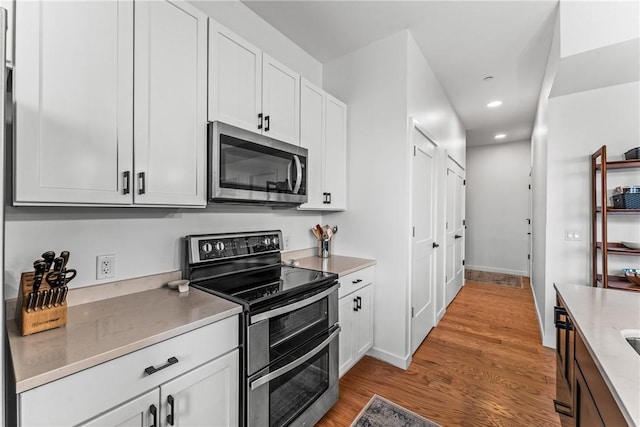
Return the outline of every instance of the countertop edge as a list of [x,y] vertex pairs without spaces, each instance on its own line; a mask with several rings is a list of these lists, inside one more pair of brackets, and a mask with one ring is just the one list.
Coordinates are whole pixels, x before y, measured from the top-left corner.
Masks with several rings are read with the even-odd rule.
[[329,272],[338,274],[341,277],[366,268],[377,265],[377,261],[374,259],[361,258],[338,255],[333,255],[328,258],[322,258],[315,256],[309,256],[297,259],[296,260],[301,268],[305,268]]

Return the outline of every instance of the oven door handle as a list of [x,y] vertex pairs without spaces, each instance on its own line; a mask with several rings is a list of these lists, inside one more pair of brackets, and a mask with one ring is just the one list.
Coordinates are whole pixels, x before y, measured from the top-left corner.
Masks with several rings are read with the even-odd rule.
[[303,357],[296,360],[295,361],[257,379],[250,383],[250,388],[252,391],[269,382],[285,374],[299,366],[305,363],[316,355],[326,347],[332,340],[336,338],[341,330],[340,325],[329,335],[330,336],[317,346]]
[[324,291],[302,300],[291,304],[251,316],[250,323],[251,324],[290,312],[306,306],[325,298],[333,292],[338,290],[339,285],[337,284]]

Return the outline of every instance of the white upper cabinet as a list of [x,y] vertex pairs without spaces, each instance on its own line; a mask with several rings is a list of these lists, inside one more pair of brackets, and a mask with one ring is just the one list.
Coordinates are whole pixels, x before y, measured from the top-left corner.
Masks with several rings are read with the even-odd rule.
[[308,203],[301,205],[300,209],[327,210],[346,210],[346,143],[347,109],[346,105],[303,78],[301,84],[300,119],[300,145],[308,149],[307,184]]
[[14,203],[18,205],[69,204],[83,205],[100,204],[116,205],[143,204],[151,205],[202,206],[206,204],[205,180],[206,114],[206,16],[183,1],[135,2],[127,0],[101,2],[16,2],[16,63],[14,69],[14,88],[16,107],[14,154]]
[[293,144],[299,144],[300,93],[300,75],[294,72],[267,55],[263,53],[263,70],[262,101],[264,120],[263,134],[279,140]]
[[239,37],[215,21],[210,18],[209,23],[209,121],[220,121],[257,133],[261,133],[259,116],[262,110],[262,51]]
[[16,7],[16,50],[18,59],[14,69],[14,88],[16,108],[14,153],[15,163],[14,199],[17,204],[97,203],[126,204],[132,203],[132,195],[124,190],[124,173],[132,169],[133,151],[133,2],[120,0],[108,2],[17,2]]
[[308,149],[307,168],[307,188],[308,202],[300,207],[307,208],[313,207],[318,208],[323,208],[323,181],[325,114],[325,92],[321,89],[302,78],[301,85],[301,90],[300,113],[301,118],[300,125],[300,145]]
[[300,75],[274,60],[257,48],[210,18],[209,43],[209,120],[223,122],[293,144],[299,144],[299,105]]
[[325,163],[324,174],[324,190],[328,195],[328,201],[327,206],[332,209],[346,209],[346,158],[347,154],[346,145],[347,119],[347,106],[343,103],[335,98],[327,94],[325,105],[325,151],[324,159]]
[[135,12],[135,73],[134,120],[135,185],[134,200],[136,204],[183,205],[204,205],[206,201],[205,179],[206,170],[207,72],[207,16],[187,3],[163,0],[137,2]]

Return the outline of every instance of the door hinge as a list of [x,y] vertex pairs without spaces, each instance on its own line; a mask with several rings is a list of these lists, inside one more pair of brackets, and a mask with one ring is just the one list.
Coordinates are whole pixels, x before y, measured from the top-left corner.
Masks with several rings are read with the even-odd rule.
[[411,318],[415,317],[414,316],[414,307],[411,307]]
[[415,158],[416,155],[416,146],[414,145],[413,150],[413,154]]
[[462,221],[462,225],[465,226],[466,226],[466,221],[464,218]]
[[465,263],[465,260],[462,260],[462,264],[464,267]]
[[445,284],[448,280],[448,278],[446,275],[445,278]]
[[531,256],[529,253],[527,257],[530,261],[531,258]]
[[413,226],[412,229],[412,234],[414,238],[415,236],[415,226]]
[[448,228],[448,220],[446,223],[446,228],[448,231],[449,226]]
[[467,179],[463,180],[463,185],[466,185],[466,180]]
[[531,189],[531,185],[529,183],[528,187],[529,191]]

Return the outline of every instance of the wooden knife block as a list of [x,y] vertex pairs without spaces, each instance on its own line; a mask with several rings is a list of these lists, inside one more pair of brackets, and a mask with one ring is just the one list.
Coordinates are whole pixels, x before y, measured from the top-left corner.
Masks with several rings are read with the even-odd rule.
[[[22,336],[24,336],[66,325],[67,321],[67,305],[65,301],[58,305],[36,310],[32,309],[27,313],[27,306],[29,294],[32,291],[34,272],[24,272],[21,276],[20,284],[17,301],[15,318],[19,330]],[[39,291],[50,290],[51,288],[47,282],[43,278]]]

